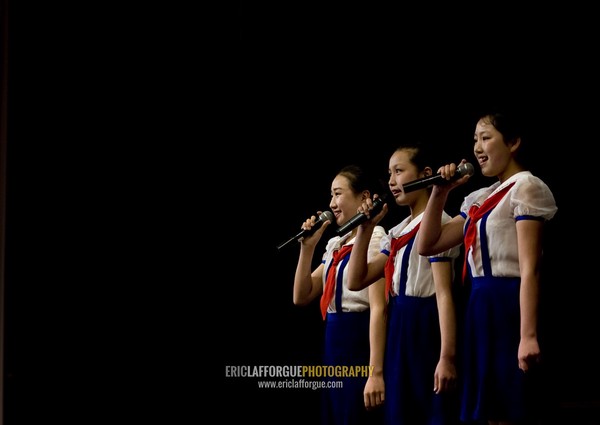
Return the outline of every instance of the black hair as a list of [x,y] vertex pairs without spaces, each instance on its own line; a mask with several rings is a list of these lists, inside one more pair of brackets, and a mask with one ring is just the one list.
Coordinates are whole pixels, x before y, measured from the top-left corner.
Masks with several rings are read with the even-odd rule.
[[366,169],[356,164],[351,164],[343,167],[337,174],[345,177],[348,179],[351,190],[356,194],[360,193],[366,190],[370,193],[371,196],[376,193],[381,194],[384,188],[382,181],[373,175],[366,171]]
[[417,168],[419,172],[423,171],[426,167],[431,167],[434,173],[443,164],[439,148],[433,146],[425,143],[419,140],[415,140],[413,141],[409,141],[397,146],[394,150],[392,154],[398,151],[403,150],[409,151],[411,153],[410,160]]
[[475,124],[480,120],[484,120],[493,126],[497,131],[501,133],[506,144],[513,142],[520,138],[521,142],[515,154],[515,160],[522,166],[526,168],[530,168],[532,161],[532,154],[533,149],[529,130],[525,124],[524,116],[522,112],[515,108],[503,108],[497,107],[494,109],[480,110],[476,118]]

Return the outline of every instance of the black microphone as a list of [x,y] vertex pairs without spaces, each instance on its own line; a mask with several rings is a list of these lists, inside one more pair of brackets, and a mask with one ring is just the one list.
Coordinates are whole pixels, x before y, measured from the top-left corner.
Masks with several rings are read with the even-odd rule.
[[323,211],[317,219],[315,223],[310,230],[303,229],[302,231],[295,236],[291,238],[285,242],[277,246],[278,250],[295,241],[299,241],[300,239],[310,235],[315,231],[326,221],[335,222],[335,218],[334,214],[330,211]]
[[[408,182],[403,185],[403,189],[404,193],[408,193],[417,190],[423,189],[429,187],[433,185],[443,184],[449,181],[441,176],[441,174],[437,174],[437,175],[425,177]],[[452,180],[456,180],[466,175],[472,176],[474,173],[474,166],[470,163],[464,163],[459,166],[456,170],[455,174],[453,175]]]
[[[358,213],[348,221],[338,228],[336,231],[338,235],[343,235],[352,230],[367,220],[369,218],[363,213]],[[371,215],[375,215],[379,213],[383,207],[387,198],[387,194],[384,194],[373,201],[373,206],[370,212]]]

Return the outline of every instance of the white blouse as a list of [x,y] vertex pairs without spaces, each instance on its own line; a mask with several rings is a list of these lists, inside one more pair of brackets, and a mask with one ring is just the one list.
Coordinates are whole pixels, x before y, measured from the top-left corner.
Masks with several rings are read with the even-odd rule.
[[[352,291],[348,289],[347,268],[347,263],[341,263],[337,265],[336,276],[341,267],[343,267],[343,276],[342,301],[341,306],[343,312],[358,312],[363,311],[369,308],[369,302],[368,287],[358,291]],[[323,257],[322,261],[325,266],[323,277],[323,289],[325,287],[329,266],[333,259],[333,253],[341,247],[345,245],[350,245],[354,243],[355,237],[350,239],[351,232],[343,236],[336,236],[330,239],[326,246],[326,251]],[[368,259],[370,259],[379,253],[379,248],[382,238],[385,234],[385,229],[381,226],[375,226],[369,245],[368,252]],[[328,312],[335,312],[335,295],[328,307]]]
[[[400,281],[402,261],[407,249],[410,249],[409,256],[406,287],[405,296],[422,297],[428,297],[435,294],[435,285],[431,268],[431,262],[438,261],[451,261],[454,275],[454,260],[460,255],[460,244],[442,253],[428,257],[419,255],[416,247],[420,229],[416,235],[414,244],[411,246],[406,245],[397,252],[394,259],[394,271],[392,281],[392,290],[394,294],[398,294],[400,289]],[[406,218],[399,224],[392,228],[382,240],[381,247],[381,251],[389,256],[391,247],[391,240],[410,232],[417,224],[421,222],[423,213],[411,220],[410,216]],[[442,219],[442,224],[452,219],[446,212],[443,212]]]
[[[471,206],[476,203],[480,205],[489,197],[513,182],[513,186],[490,212],[486,222],[485,231],[492,273],[496,277],[516,277],[520,276],[517,241],[516,221],[523,219],[534,219],[549,220],[555,215],[557,208],[554,197],[548,186],[539,178],[533,175],[527,170],[514,175],[503,183],[497,182],[488,187],[477,190],[466,196],[460,208],[462,216],[468,220],[468,212]],[[481,219],[476,223],[477,235],[474,249],[472,248],[466,253],[472,275],[476,277],[484,277],[481,247]]]

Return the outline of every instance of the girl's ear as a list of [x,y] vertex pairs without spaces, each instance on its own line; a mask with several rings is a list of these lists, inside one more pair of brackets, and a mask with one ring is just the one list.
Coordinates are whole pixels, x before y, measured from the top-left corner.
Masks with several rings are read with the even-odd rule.
[[366,199],[371,197],[370,192],[369,190],[364,190],[362,193],[362,201],[365,201]]
[[511,153],[515,153],[518,149],[520,147],[521,139],[520,137],[516,137],[516,138],[510,141],[509,144],[510,149]]
[[427,166],[428,167],[425,167],[421,174],[423,174],[423,177],[428,177],[433,175],[433,171],[431,167]]

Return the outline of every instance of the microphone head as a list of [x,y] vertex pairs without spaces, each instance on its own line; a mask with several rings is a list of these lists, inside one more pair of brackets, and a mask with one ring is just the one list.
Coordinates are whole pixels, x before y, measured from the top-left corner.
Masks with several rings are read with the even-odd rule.
[[464,163],[459,166],[456,171],[459,175],[461,177],[465,176],[466,175],[472,176],[474,173],[474,168],[472,164],[470,163]]
[[328,220],[333,224],[334,222],[335,224],[335,218],[334,214],[330,211],[325,211],[320,214],[319,219],[320,222],[324,222]]

